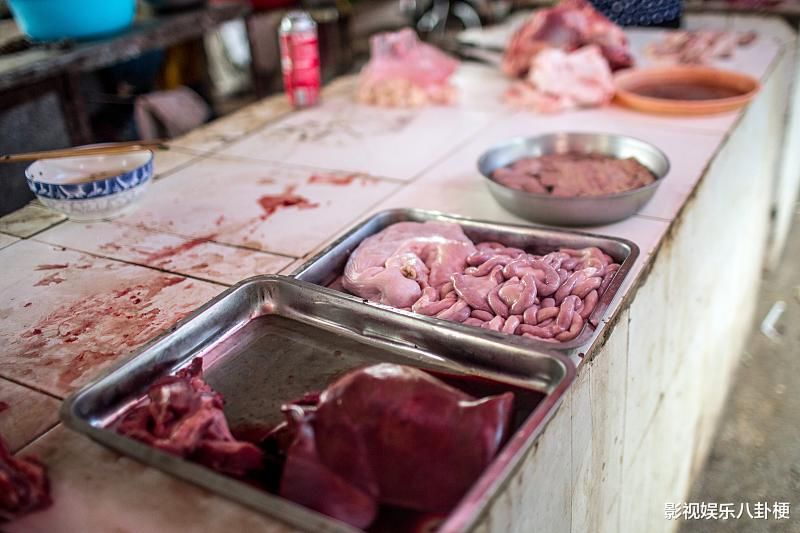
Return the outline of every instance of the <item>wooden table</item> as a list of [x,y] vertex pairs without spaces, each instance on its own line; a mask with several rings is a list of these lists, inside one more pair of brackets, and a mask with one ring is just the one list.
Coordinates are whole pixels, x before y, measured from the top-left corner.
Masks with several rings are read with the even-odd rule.
[[[0,110],[9,108],[48,92],[55,91],[59,94],[66,125],[73,144],[85,144],[93,140],[83,97],[78,86],[79,73],[92,71],[140,56],[144,52],[167,47],[194,38],[200,37],[224,22],[244,17],[250,11],[247,3],[226,3],[180,13],[138,17],[131,28],[120,34],[102,39],[76,43],[64,49],[36,47],[17,53],[0,56]],[[7,42],[21,35],[13,20],[0,21],[0,42]]]
[[[537,444],[484,516],[478,530],[504,532],[671,531],[676,523],[664,519],[664,503],[685,500],[692,477],[704,460],[742,345],[750,330],[767,239],[781,134],[792,65],[786,43],[772,38],[786,28],[781,21],[767,21],[758,41],[724,64],[762,79],[764,89],[746,111],[702,118],[654,117],[615,107],[544,116],[508,109],[499,98],[509,82],[489,67],[466,64],[455,74],[462,98],[458,106],[417,110],[377,110],[352,104],[354,78],[341,79],[326,90],[323,106],[291,113],[282,98],[268,99],[176,141],[155,163],[160,175],[136,212],[110,222],[74,223],[35,205],[0,220],[0,345],[0,399],[12,406],[0,414],[0,429],[16,451],[38,455],[51,469],[54,507],[6,526],[9,532],[92,531],[285,531],[287,526],[110,451],[58,425],[57,406],[62,398],[136,350],[138,346],[238,280],[255,274],[288,273],[358,220],[376,211],[397,207],[429,208],[493,221],[522,222],[496,205],[476,172],[475,161],[483,150],[509,137],[564,130],[624,133],[657,144],[672,161],[672,168],[653,200],[631,219],[591,230],[634,240],[642,253],[610,310],[608,334],[570,355],[579,365],[577,380]],[[257,199],[289,189],[319,205],[314,209],[285,208],[265,220]],[[309,179],[319,173],[363,176],[341,186]],[[637,56],[658,31],[630,31]],[[122,311],[118,317],[100,311],[110,305]],[[118,300],[124,289],[136,299]]]

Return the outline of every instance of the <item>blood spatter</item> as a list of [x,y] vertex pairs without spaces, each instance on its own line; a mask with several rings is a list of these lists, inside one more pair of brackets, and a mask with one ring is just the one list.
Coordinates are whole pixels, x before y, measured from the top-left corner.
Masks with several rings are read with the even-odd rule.
[[34,286],[47,286],[55,284],[60,284],[66,280],[60,276],[59,272],[55,272],[44,277],[34,284]]
[[71,387],[75,381],[82,377],[84,373],[96,367],[100,363],[117,355],[113,352],[105,352],[90,350],[84,350],[71,360],[65,368],[59,375],[58,382],[60,386],[67,388]]
[[357,180],[363,185],[372,184],[378,182],[374,177],[359,173],[352,173],[350,174],[341,175],[331,174],[313,174],[308,178],[307,183],[312,184],[322,184],[338,186],[349,186]]
[[59,308],[41,319],[22,335],[17,349],[9,355],[32,360],[25,366],[66,368],[64,377],[59,374],[57,384],[68,388],[86,371],[114,356],[126,353],[147,341],[182,318],[186,313],[163,313],[161,308],[154,305],[153,300],[161,291],[185,281],[183,277],[164,275],[154,277],[126,287],[86,297]]
[[313,203],[308,199],[295,193],[296,189],[296,185],[290,185],[285,188],[284,193],[277,195],[263,195],[257,200],[264,212],[260,218],[263,221],[267,219],[281,209],[289,207],[294,207],[298,209],[310,209],[318,207],[319,203]]
[[149,254],[144,258],[144,262],[151,265],[163,264],[168,262],[173,256],[193,249],[210,241],[216,236],[212,234],[195,238],[184,242],[182,244],[173,246],[168,246]]

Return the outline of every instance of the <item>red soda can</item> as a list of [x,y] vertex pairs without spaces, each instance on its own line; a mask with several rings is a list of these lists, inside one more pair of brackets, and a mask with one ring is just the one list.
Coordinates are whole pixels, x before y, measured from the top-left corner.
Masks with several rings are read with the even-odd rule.
[[297,108],[309,107],[315,105],[319,98],[321,82],[320,77],[320,59],[316,24],[309,14],[303,11],[290,11],[282,20],[279,29],[279,37],[284,88],[292,105]]

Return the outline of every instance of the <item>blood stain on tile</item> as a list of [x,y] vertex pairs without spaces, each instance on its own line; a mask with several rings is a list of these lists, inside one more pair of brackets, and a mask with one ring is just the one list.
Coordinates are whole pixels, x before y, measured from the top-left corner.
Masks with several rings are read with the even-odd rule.
[[69,263],[63,264],[42,264],[38,265],[35,269],[36,271],[51,270],[58,270],[63,269],[69,267]]
[[[185,282],[186,278],[175,276],[161,275],[118,289],[89,296],[55,309],[21,334],[21,348],[15,355],[19,358],[31,360],[34,366],[45,367],[59,365],[57,384],[60,389],[67,390],[88,371],[95,369],[103,363],[142,344],[170,325],[184,317],[190,311],[165,313],[153,303],[154,298],[165,289]],[[77,355],[58,358],[48,357],[49,348],[53,348],[53,354],[74,343],[78,349],[72,352]]]
[[167,246],[154,252],[148,254],[144,259],[146,264],[156,266],[160,264],[168,263],[173,256],[189,251],[201,245],[212,241],[216,235],[211,234],[199,237],[186,241],[180,245],[172,246]]
[[359,173],[354,173],[341,175],[333,174],[325,174],[319,173],[317,174],[313,174],[308,178],[307,183],[312,184],[322,184],[340,186],[348,186],[358,180],[361,185],[375,184],[379,181],[377,179],[367,175]]
[[59,272],[55,272],[42,278],[33,285],[36,286],[47,286],[55,284],[60,284],[66,280],[61,276]]
[[264,212],[260,217],[260,221],[264,221],[281,209],[289,207],[295,207],[298,209],[311,209],[319,207],[319,204],[311,202],[308,198],[295,194],[296,189],[296,185],[289,185],[285,187],[284,192],[278,195],[263,195],[257,200]]

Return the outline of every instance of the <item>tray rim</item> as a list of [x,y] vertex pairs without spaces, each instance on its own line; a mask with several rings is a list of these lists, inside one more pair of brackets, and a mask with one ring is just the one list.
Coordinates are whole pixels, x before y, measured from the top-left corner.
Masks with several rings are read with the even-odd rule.
[[[246,506],[273,519],[308,531],[333,532],[356,532],[361,531],[332,518],[208,468],[160,450],[115,432],[106,426],[100,427],[85,419],[76,412],[77,405],[85,396],[94,394],[116,375],[135,370],[148,354],[166,346],[191,322],[199,319],[213,307],[250,286],[265,282],[282,283],[305,286],[315,291],[326,293],[333,299],[342,299],[340,292],[287,276],[275,275],[262,275],[245,279],[221,293],[201,306],[167,330],[100,374],[90,382],[68,396],[59,408],[59,419],[70,429],[122,455],[211,492],[220,497]],[[473,527],[497,495],[497,491],[508,483],[525,458],[524,450],[533,446],[563,401],[565,393],[575,380],[577,370],[571,360],[562,354],[550,352],[537,352],[538,356],[554,359],[564,368],[564,375],[553,389],[543,393],[544,397],[451,513],[439,531],[445,533],[457,533]],[[193,350],[181,366],[198,357],[204,357],[206,350]],[[238,331],[242,325],[225,330],[228,335]],[[251,315],[245,324],[266,314]],[[158,374],[163,375],[173,373],[174,369]],[[217,339],[217,343],[225,339],[227,335]]]
[[614,241],[628,247],[630,252],[620,265],[619,269],[599,301],[589,320],[596,319],[598,326],[588,328],[586,324],[578,336],[570,341],[556,343],[486,330],[481,330],[475,327],[424,315],[369,301],[363,298],[341,291],[334,291],[345,297],[363,304],[410,316],[416,317],[452,328],[462,332],[468,332],[493,338],[522,340],[526,345],[539,352],[563,352],[575,350],[588,344],[594,332],[600,329],[609,306],[620,291],[623,282],[630,273],[640,254],[640,250],[637,244],[626,238],[602,235],[585,231],[556,228],[534,223],[524,224],[501,223],[431,210],[414,208],[395,208],[376,212],[355,223],[341,235],[292,271],[288,276],[302,280],[302,275],[327,256],[339,248],[350,238],[374,220],[386,217],[404,216],[417,217],[427,220],[461,221],[494,226],[500,229],[531,230]]

